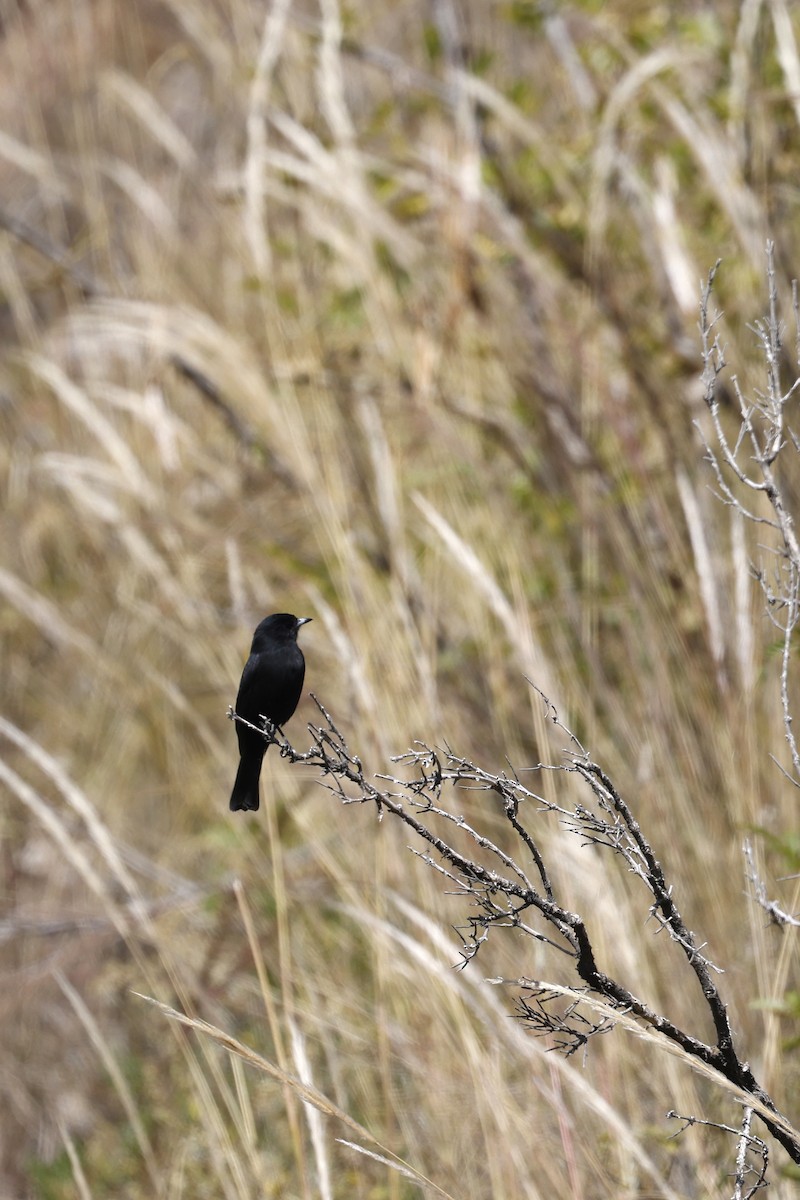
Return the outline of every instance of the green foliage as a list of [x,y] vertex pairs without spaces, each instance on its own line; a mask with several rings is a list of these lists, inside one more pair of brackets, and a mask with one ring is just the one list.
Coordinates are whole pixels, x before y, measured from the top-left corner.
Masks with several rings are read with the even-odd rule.
[[779,875],[791,875],[800,872],[800,833],[791,830],[778,835],[762,827],[754,827],[753,832],[757,834],[768,848],[780,861],[780,867],[775,873]]
[[437,25],[430,23],[426,23],[423,27],[423,39],[425,50],[429,60],[434,63],[441,59],[442,53],[442,48],[441,39]]
[[543,12],[542,5],[536,0],[516,0],[505,8],[504,13],[512,23],[534,33],[540,31],[543,20]]
[[38,1200],[70,1200],[75,1194],[75,1181],[72,1165],[65,1149],[48,1162],[37,1159],[31,1160],[28,1165],[28,1173],[30,1182],[35,1189]]

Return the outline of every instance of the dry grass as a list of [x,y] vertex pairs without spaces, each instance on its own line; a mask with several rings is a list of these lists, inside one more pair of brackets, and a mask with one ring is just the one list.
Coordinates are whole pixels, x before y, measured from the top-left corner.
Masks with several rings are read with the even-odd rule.
[[[453,34],[454,5],[290,4],[68,0],[33,6],[5,0],[0,9],[0,320],[4,350],[0,400],[3,867],[0,1193],[44,1196],[402,1196],[419,1194],[397,1159],[453,1197],[705,1196],[725,1193],[733,1147],[695,1127],[673,1142],[665,1110],[716,1114],[724,1104],[680,1063],[618,1029],[581,1062],[559,1060],[508,1018],[510,999],[485,976],[555,974],[562,966],[499,938],[466,972],[455,973],[458,903],[371,811],[339,807],[301,770],[267,759],[267,809],[248,822],[225,811],[236,753],[225,715],[255,620],[275,608],[308,613],[307,678],[375,771],[421,736],[491,764],[535,762],[547,749],[533,677],[617,780],[675,880],[686,916],[722,964],[737,1032],[779,1102],[797,1090],[787,1024],[753,1002],[784,997],[797,975],[796,941],[769,928],[743,894],[742,831],[755,824],[782,838],[794,828],[796,798],[767,757],[783,753],[776,662],[746,564],[755,547],[712,496],[693,419],[701,416],[695,300],[709,265],[722,255],[721,300],[741,379],[758,381],[756,347],[745,326],[763,310],[763,238],[775,237],[783,292],[800,267],[797,210],[799,27],[788,5],[579,5],[545,19],[534,4],[470,6]],[[681,992],[634,888],[597,854],[563,845],[556,832],[549,850],[580,908],[594,910],[599,950],[633,989],[689,1026],[703,1009]],[[216,1027],[274,1065],[268,1079],[133,995],[144,992]],[[369,1159],[335,1140],[356,1136],[322,1105],[341,1110],[383,1148]],[[302,743],[306,699],[290,731]]]

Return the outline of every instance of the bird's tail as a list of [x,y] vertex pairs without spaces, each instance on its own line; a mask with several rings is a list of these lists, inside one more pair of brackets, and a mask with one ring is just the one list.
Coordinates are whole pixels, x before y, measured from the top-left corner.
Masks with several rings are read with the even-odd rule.
[[230,801],[230,811],[237,811],[242,810],[251,811],[259,810],[259,780],[263,755],[246,754],[241,757]]

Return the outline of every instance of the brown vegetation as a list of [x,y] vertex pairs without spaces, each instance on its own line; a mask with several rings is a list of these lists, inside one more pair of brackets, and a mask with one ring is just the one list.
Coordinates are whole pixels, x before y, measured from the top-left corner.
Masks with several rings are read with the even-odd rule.
[[[697,323],[701,281],[721,256],[716,287],[730,359],[746,392],[763,384],[763,357],[748,324],[765,312],[765,239],[775,239],[778,295],[787,315],[790,277],[799,274],[800,25],[784,0],[739,5],[537,4],[259,4],[251,0],[5,0],[0,7],[0,508],[2,864],[0,1082],[0,1195],[410,1197],[419,1186],[334,1140],[359,1140],[342,1114],[453,1197],[729,1196],[735,1142],[721,1133],[667,1120],[667,1109],[738,1124],[709,1081],[621,1027],[591,1043],[584,1061],[561,1058],[510,1017],[514,999],[487,976],[559,978],[546,947],[492,935],[475,962],[456,973],[464,914],[440,877],[407,851],[408,836],[368,806],[340,806],[306,766],[267,756],[263,811],[252,821],[226,811],[237,755],[227,712],[256,620],[274,609],[307,613],[306,679],[373,774],[416,742],[445,745],[494,772],[557,755],[533,679],[626,797],[677,890],[683,915],[720,967],[732,1024],[758,1076],[785,1112],[796,1095],[796,935],[768,923],[746,885],[742,838],[752,830],[759,876],[790,874],[798,798],[769,755],[787,767],[776,634],[748,570],[762,538],[716,498],[697,419],[708,434]],[[708,1039],[703,997],[682,986],[633,881],[617,863],[552,826],[545,846],[570,906],[592,917],[597,958],[657,1011]],[[204,1020],[339,1110],[322,1122],[291,1085],[247,1069],[208,1035],[189,1032],[135,993]],[[503,839],[503,818],[481,791],[457,800]],[[316,711],[306,695],[287,733],[301,750]],[[720,417],[735,430],[734,389],[720,376]],[[771,1176],[776,1197],[790,1194],[780,1153]],[[788,469],[782,485],[797,512],[800,479]],[[782,885],[783,908],[798,908],[795,882]]]

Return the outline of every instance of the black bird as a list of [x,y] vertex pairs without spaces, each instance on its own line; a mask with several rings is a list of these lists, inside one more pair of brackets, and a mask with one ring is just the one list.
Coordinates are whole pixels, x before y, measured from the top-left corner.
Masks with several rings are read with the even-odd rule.
[[[297,643],[298,630],[312,618],[299,618],[287,613],[277,613],[264,618],[255,629],[249,657],[243,670],[234,712],[251,724],[261,726],[261,717],[265,717],[276,726],[283,726],[294,713],[301,695],[305,670],[305,659]],[[240,761],[230,801],[230,810],[259,810],[259,780],[263,758],[268,746],[263,737],[240,722],[235,722],[240,754]]]

